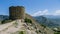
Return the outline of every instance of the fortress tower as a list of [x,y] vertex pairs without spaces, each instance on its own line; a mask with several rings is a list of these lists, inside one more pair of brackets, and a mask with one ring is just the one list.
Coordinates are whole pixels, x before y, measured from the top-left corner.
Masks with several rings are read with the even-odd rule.
[[25,8],[22,6],[13,6],[9,7],[9,18],[13,20],[18,19],[25,19]]

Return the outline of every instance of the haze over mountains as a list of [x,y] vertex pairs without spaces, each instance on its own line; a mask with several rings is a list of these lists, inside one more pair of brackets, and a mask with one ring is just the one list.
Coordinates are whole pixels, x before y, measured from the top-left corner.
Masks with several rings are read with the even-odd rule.
[[60,25],[60,16],[58,15],[55,16],[51,15],[45,15],[47,16],[43,16],[46,17],[48,19],[49,19],[55,23]]
[[60,26],[60,16],[56,15],[58,16],[48,15],[43,15],[41,16],[35,16],[34,18],[40,23],[50,27],[53,26],[51,27],[56,27]]
[[[60,10],[50,11],[48,9],[45,9],[45,10],[40,10],[40,11],[35,12],[32,16],[36,18],[36,20],[38,20],[39,22],[42,22],[42,23],[44,22],[45,23],[45,26],[47,23],[49,23],[49,25],[52,24],[54,27],[55,25],[59,25],[60,26]],[[46,21],[45,21],[46,20]],[[53,24],[54,24],[54,25]]]
[[7,19],[10,18],[6,15],[0,15],[0,21],[5,20],[3,19]]

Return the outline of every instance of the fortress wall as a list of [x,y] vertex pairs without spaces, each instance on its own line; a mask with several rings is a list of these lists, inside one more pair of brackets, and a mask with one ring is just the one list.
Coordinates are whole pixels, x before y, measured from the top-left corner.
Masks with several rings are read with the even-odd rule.
[[9,8],[9,18],[14,20],[17,19],[25,19],[25,8],[22,6],[14,6],[16,7],[12,6],[10,7]]

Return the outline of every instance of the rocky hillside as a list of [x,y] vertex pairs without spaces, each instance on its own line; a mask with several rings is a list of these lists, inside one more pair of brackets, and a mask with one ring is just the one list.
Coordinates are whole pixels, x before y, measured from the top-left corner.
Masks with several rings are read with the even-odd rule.
[[35,16],[37,17],[33,17],[41,24],[43,24],[51,28],[58,27],[59,25],[60,24],[56,24],[58,23],[58,19],[57,21],[57,23],[55,18],[53,21],[53,18],[48,19],[47,17],[41,16]]
[[54,34],[54,32],[49,28],[45,26],[38,23],[37,22],[34,18],[31,17],[33,16],[31,16],[27,14],[26,13],[26,18],[31,20],[32,22],[32,23],[21,21],[21,19],[18,19],[7,23],[3,24],[0,25],[0,34]]

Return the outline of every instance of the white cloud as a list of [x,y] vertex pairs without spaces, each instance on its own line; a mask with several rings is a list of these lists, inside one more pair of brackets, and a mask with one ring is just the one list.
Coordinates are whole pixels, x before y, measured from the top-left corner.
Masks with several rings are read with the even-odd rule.
[[54,15],[60,15],[60,10],[56,10],[53,14]]
[[45,15],[60,15],[60,10],[57,10],[51,13],[52,12],[50,12],[46,9],[42,11],[35,12],[32,16],[36,16]]
[[47,9],[46,9],[42,11],[35,12],[32,16],[37,16],[44,15],[48,15],[49,13]]

